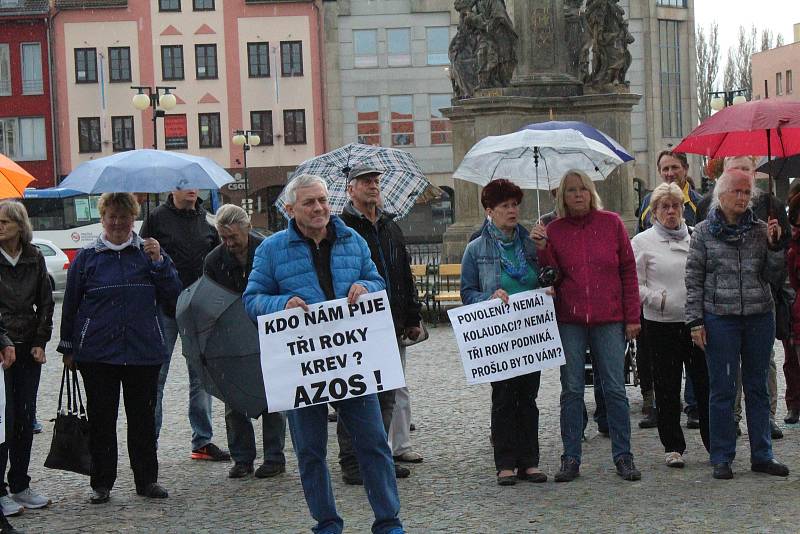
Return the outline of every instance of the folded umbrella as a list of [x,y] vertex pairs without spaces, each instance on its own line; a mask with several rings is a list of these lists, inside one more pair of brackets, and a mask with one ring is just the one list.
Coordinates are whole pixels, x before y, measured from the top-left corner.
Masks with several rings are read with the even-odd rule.
[[260,348],[257,328],[247,315],[240,295],[221,286],[204,276],[182,292],[178,299],[176,318],[183,343],[183,353],[200,372],[203,385],[207,392],[221,400],[234,410],[252,418],[257,418],[267,407],[261,364]]
[[218,189],[225,184],[233,182],[234,178],[223,168],[211,159],[177,152],[145,149],[122,152],[82,163],[61,182],[60,187],[79,190],[85,193],[126,192],[156,193],[188,189]]
[[0,199],[11,198],[18,198],[22,197],[25,189],[30,182],[36,180],[33,176],[12,160],[4,155],[0,153]]
[[[410,153],[397,149],[352,143],[322,155],[306,160],[297,167],[290,180],[302,174],[311,174],[319,176],[327,181],[329,192],[328,202],[333,214],[340,214],[349,200],[347,193],[348,172],[357,165],[368,165],[383,172],[380,183],[382,207],[386,211],[395,215],[398,220],[410,212],[419,196],[431,187],[424,173]],[[283,192],[274,204],[285,215],[285,200]]]

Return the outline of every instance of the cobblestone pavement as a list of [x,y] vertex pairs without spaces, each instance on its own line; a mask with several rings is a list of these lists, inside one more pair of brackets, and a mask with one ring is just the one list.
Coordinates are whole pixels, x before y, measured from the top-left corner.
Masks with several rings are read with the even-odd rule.
[[[540,394],[541,467],[552,479],[546,484],[523,483],[503,488],[496,486],[489,436],[489,386],[467,386],[450,327],[432,328],[429,341],[408,349],[408,382],[412,392],[413,417],[417,430],[411,434],[417,451],[423,454],[426,462],[411,466],[412,477],[399,481],[403,520],[410,533],[444,532],[513,533],[524,532],[798,532],[796,514],[800,498],[800,426],[784,426],[783,377],[779,372],[781,397],[778,417],[787,437],[774,443],[776,457],[787,463],[794,472],[787,480],[749,472],[747,441],[740,441],[734,481],[714,481],[697,430],[687,431],[688,465],[683,470],[666,468],[656,429],[639,430],[641,399],[638,388],[630,388],[633,449],[644,478],[639,482],[625,482],[615,475],[610,456],[610,441],[596,433],[591,422],[584,453],[581,477],[571,484],[552,483],[561,451],[558,413],[559,377],[555,370],[544,372]],[[165,396],[164,421],[159,453],[161,482],[171,493],[163,502],[136,497],[126,451],[124,412],[119,421],[120,451],[119,477],[108,505],[88,505],[89,478],[42,468],[51,438],[52,423],[46,421],[44,433],[35,436],[30,473],[33,487],[53,498],[53,504],[45,510],[32,510],[11,519],[14,525],[29,532],[65,533],[80,532],[258,532],[281,533],[308,532],[312,523],[304,500],[291,443],[287,443],[287,473],[277,478],[232,480],[225,477],[230,464],[189,460],[191,433],[186,414],[188,393],[186,366],[179,355],[173,361]],[[373,518],[362,487],[344,486],[336,460],[336,439],[331,439],[328,453],[338,504],[348,532],[368,532]],[[61,366],[52,341],[39,392],[39,417],[43,422],[56,412]],[[226,445],[222,403],[214,401],[215,442]],[[783,353],[776,343],[776,359],[782,363]],[[589,389],[585,398],[592,409],[593,398]],[[55,325],[60,323],[60,304],[56,312]]]

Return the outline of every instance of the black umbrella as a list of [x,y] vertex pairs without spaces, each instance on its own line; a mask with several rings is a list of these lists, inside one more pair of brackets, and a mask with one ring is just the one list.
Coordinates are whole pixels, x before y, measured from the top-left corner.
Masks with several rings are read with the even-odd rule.
[[261,364],[259,339],[256,325],[252,322],[246,312],[240,295],[225,288],[204,276],[182,292],[178,300],[176,318],[184,343],[183,352],[201,372],[202,379],[206,390],[235,410],[251,418],[257,418],[267,407]]
[[756,169],[760,172],[770,174],[774,178],[795,178],[800,177],[800,155],[796,155],[784,158],[777,158],[767,162]]

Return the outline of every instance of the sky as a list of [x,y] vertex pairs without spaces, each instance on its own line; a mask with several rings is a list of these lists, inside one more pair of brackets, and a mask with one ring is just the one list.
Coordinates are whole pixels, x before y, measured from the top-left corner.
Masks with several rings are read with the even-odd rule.
[[723,69],[728,48],[736,45],[739,25],[743,25],[747,28],[754,24],[759,32],[757,47],[760,47],[760,31],[765,28],[770,28],[775,36],[779,33],[783,34],[784,44],[789,44],[793,42],[793,23],[800,23],[800,0],[694,0],[696,24],[707,30],[708,26],[714,21],[718,22],[721,61]]

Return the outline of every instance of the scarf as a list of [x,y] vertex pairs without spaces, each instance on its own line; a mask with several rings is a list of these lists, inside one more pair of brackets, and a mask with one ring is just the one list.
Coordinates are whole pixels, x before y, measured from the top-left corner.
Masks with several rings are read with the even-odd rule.
[[707,222],[709,230],[714,237],[731,244],[740,244],[744,235],[751,230],[754,224],[754,218],[752,210],[749,208],[740,216],[736,224],[728,224],[720,208],[718,206],[711,209],[707,216]]
[[[487,224],[487,228],[498,250],[502,269],[512,278],[522,283],[526,282],[525,277],[528,272],[528,265],[525,256],[523,244],[517,228],[514,229],[513,235],[509,238],[499,229],[490,220]],[[516,261],[512,262],[505,257],[504,251],[509,251],[513,249]]]
[[100,239],[105,246],[110,250],[119,252],[132,244],[133,240],[133,234],[131,234],[127,240],[123,243],[119,245],[114,244],[107,240],[105,233],[103,233]]
[[688,229],[686,224],[682,221],[680,226],[676,229],[671,229],[667,228],[654,218],[652,222],[652,225],[658,235],[663,239],[677,241],[683,241],[688,235]]

